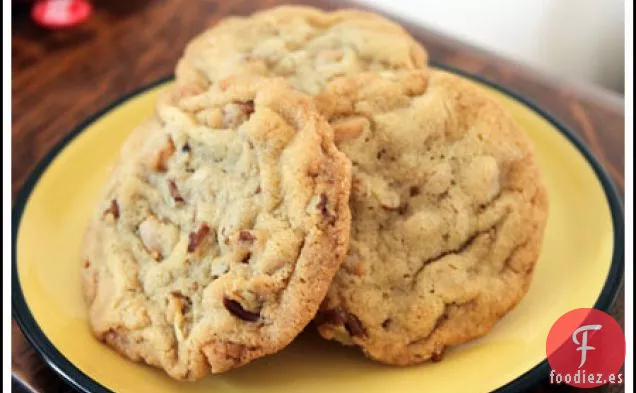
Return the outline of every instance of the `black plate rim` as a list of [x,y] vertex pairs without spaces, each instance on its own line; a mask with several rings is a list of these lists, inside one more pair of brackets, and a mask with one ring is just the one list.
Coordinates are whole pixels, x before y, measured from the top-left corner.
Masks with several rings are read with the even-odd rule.
[[[37,324],[26,302],[20,284],[17,271],[17,258],[16,254],[17,236],[23,212],[33,189],[41,176],[56,157],[70,142],[90,125],[113,109],[130,99],[172,79],[172,76],[167,76],[137,89],[117,99],[110,104],[96,112],[78,125],[49,151],[38,163],[25,182],[15,201],[12,211],[12,313],[24,335],[51,368],[78,391],[86,393],[103,393],[111,391],[88,376],[71,363],[48,339]],[[614,232],[614,249],[609,273],[594,308],[607,312],[614,301],[623,282],[624,270],[624,217],[623,208],[619,192],[608,174],[579,135],[573,132],[551,114],[528,99],[482,76],[473,74],[448,65],[432,63],[433,67],[451,72],[491,87],[517,100],[547,120],[573,144],[591,166],[602,185],[611,213]],[[498,393],[516,392],[528,389],[547,378],[550,368],[546,358],[525,373],[494,391]]]

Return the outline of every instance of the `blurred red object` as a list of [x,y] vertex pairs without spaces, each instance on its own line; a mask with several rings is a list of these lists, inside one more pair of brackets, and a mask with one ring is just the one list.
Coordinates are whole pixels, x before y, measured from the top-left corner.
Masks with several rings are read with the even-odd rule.
[[90,15],[92,11],[92,7],[89,1],[85,0],[37,0],[33,6],[31,14],[35,22],[44,27],[54,29],[72,27],[84,22]]

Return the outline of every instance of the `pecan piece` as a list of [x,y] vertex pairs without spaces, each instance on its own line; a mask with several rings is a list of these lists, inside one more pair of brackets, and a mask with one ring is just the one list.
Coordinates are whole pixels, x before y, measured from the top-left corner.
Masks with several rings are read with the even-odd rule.
[[168,137],[167,145],[156,153],[153,159],[152,168],[157,171],[164,171],[167,169],[166,162],[171,155],[175,153],[175,146],[174,142],[171,137]]
[[251,231],[247,230],[241,230],[239,233],[239,240],[242,242],[251,242],[256,239],[255,238]]
[[260,316],[260,314],[249,311],[244,309],[242,305],[238,302],[234,300],[224,297],[223,302],[224,307],[233,315],[238,318],[250,322],[254,322],[258,320]]
[[366,332],[361,322],[355,315],[351,313],[347,313],[345,322],[344,323],[345,328],[351,336],[356,337],[366,337]]
[[241,260],[242,261],[240,262],[245,264],[249,263],[249,259],[251,258],[251,253],[248,252]]
[[209,226],[204,222],[200,227],[197,232],[189,232],[189,240],[187,250],[190,253],[194,251],[203,240],[206,235],[210,232]]
[[111,214],[114,219],[118,219],[120,215],[119,207],[117,202],[114,198],[111,202],[110,206],[104,211],[103,216],[105,217]]
[[320,194],[318,204],[317,202],[316,207],[322,214],[325,217],[328,224],[333,225],[336,221],[336,216],[331,214],[330,213],[327,207],[328,202],[328,198],[324,192]]
[[237,103],[237,104],[243,113],[249,117],[254,111],[255,109],[254,102],[252,101],[249,101],[245,102],[241,102]]
[[439,361],[443,360],[444,354],[444,350],[443,348],[441,349],[436,349],[432,354],[430,360],[433,362],[441,362]]
[[329,216],[329,212],[327,206],[328,202],[328,198],[324,192],[320,194],[318,204],[316,205],[317,209],[319,209],[324,216],[327,217]]
[[169,294],[171,294],[176,305],[180,312],[184,314],[188,313],[191,309],[192,305],[192,300],[188,297],[178,291],[173,291]]
[[178,188],[174,180],[169,180],[169,191],[174,200],[178,203],[181,203],[186,202],[180,193]]

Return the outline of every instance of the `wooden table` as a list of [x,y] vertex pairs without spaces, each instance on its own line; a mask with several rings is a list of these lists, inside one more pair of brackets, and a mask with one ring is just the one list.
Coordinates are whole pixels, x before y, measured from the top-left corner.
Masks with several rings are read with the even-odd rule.
[[[170,74],[187,41],[204,28],[226,15],[243,14],[284,2],[279,0],[200,1],[187,0],[94,0],[96,12],[87,23],[70,31],[50,32],[36,27],[28,18],[28,6],[18,6],[13,13],[12,50],[12,191],[14,196],[38,160],[73,127],[89,115],[122,95],[148,83]],[[427,48],[432,60],[484,76],[524,95],[558,117],[567,125],[582,136],[608,171],[622,193],[624,188],[624,97],[593,87],[573,84],[550,78],[498,57],[437,34],[427,29],[406,24],[409,29]],[[12,328],[12,366],[14,381],[34,392],[63,392],[72,391],[42,360],[27,342],[14,322]],[[610,313],[624,326],[624,296],[622,290]],[[327,9],[351,5],[333,0],[304,1]],[[569,391],[574,389],[543,384],[534,391]],[[599,392],[623,392],[623,386],[597,388]]]

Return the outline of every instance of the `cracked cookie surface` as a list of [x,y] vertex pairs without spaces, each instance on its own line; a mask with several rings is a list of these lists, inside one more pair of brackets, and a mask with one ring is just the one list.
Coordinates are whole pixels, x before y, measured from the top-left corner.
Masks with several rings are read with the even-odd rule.
[[177,66],[176,75],[178,81],[193,82],[203,85],[222,80],[231,75],[254,75],[282,77],[293,87],[309,94],[317,94],[329,80],[339,76],[355,74],[364,71],[382,72],[387,71],[422,69],[427,65],[427,53],[401,26],[373,13],[354,10],[343,10],[329,13],[314,8],[299,6],[282,6],[243,17],[226,18],[191,41]]
[[243,78],[203,88],[186,84],[168,92],[158,103],[156,116],[137,128],[126,141],[86,233],[82,253],[83,286],[93,333],[128,358],[162,368],[176,379],[195,379],[245,364],[255,358],[278,351],[288,344],[312,319],[347,249],[350,220],[348,201],[350,185],[350,162],[335,148],[331,127],[315,110],[311,99],[287,88],[282,81]]
[[547,195],[530,141],[502,108],[470,82],[440,71],[384,75],[364,74],[334,80],[316,99],[317,105],[333,126],[338,148],[351,159],[353,176],[350,203],[352,220],[349,251],[315,320],[321,336],[360,347],[368,357],[388,364],[405,365],[440,360],[445,348],[482,336],[523,297],[527,290],[539,255],[548,209]]

